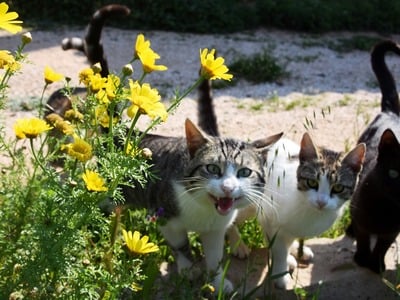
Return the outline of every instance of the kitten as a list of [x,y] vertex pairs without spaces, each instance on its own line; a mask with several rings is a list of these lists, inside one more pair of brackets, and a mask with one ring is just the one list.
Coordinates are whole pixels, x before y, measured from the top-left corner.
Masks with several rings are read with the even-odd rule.
[[[263,211],[257,216],[268,241],[273,240],[271,250],[273,264],[270,275],[285,274],[275,280],[275,285],[279,288],[285,288],[290,278],[289,269],[297,266],[296,261],[290,252],[297,255],[295,239],[317,236],[330,228],[337,219],[341,216],[345,206],[345,202],[349,200],[355,188],[365,155],[365,144],[360,144],[346,154],[315,146],[308,133],[304,133],[300,146],[287,139],[282,139],[272,146],[270,152],[275,151],[275,158],[269,157],[266,169],[267,176],[264,197],[270,201],[263,201]],[[308,258],[312,258],[313,254],[310,248],[304,248],[304,252]]]
[[[357,264],[378,273],[385,271],[385,265],[384,260],[386,252],[397,236],[400,231],[400,145],[398,141],[400,134],[400,111],[399,98],[394,80],[385,62],[385,54],[390,51],[400,56],[400,46],[392,41],[387,40],[379,43],[374,47],[371,53],[371,62],[373,70],[378,81],[382,95],[381,102],[381,111],[365,130],[358,141],[367,144],[366,160],[360,178],[360,182],[352,198],[351,205],[351,214],[352,222],[347,231],[349,235],[354,235],[357,243],[354,259]],[[371,251],[371,235],[376,235],[377,239]]]
[[[296,266],[297,262],[289,252],[296,254],[298,246],[294,239],[316,236],[327,230],[342,213],[346,200],[350,199],[358,179],[358,175],[361,169],[365,153],[365,144],[360,144],[345,155],[341,153],[315,146],[308,133],[304,133],[300,146],[287,138],[282,138],[269,149],[270,154],[266,166],[266,184],[264,190],[264,199],[261,210],[257,215],[257,210],[253,207],[240,210],[236,220],[239,222],[256,215],[268,240],[274,239],[272,245],[272,275],[283,274],[275,280],[275,285],[280,288],[285,288],[290,278],[288,271]],[[214,112],[211,99],[210,85],[202,85],[199,94],[198,106],[200,124],[204,124],[208,118],[202,112]],[[239,243],[236,253],[240,256],[246,256],[249,252],[248,248],[241,242],[239,233],[236,227],[232,226],[228,231],[228,237],[232,244]],[[206,129],[209,133],[217,132],[217,124],[211,118]],[[310,248],[305,247],[303,251],[306,258],[312,258],[313,254]],[[207,96],[204,102],[204,95]]]
[[[83,52],[87,58],[91,66],[96,63],[100,63],[101,67],[101,76],[106,78],[109,73],[109,69],[102,42],[101,41],[101,35],[104,24],[107,19],[111,17],[122,17],[130,14],[130,9],[124,5],[112,4],[111,5],[107,5],[101,8],[94,13],[86,29],[85,37],[83,39],[78,37],[66,38],[62,40],[62,49],[65,50],[73,49]],[[54,112],[63,117],[67,110],[71,109],[71,102],[69,98],[65,96],[63,88],[54,92],[49,98],[47,102],[45,115]],[[87,88],[74,88],[74,94],[80,94],[84,95],[87,91]]]
[[[213,283],[216,288],[220,287],[223,277],[220,266],[223,255],[225,231],[236,217],[238,208],[252,204],[258,206],[263,200],[263,189],[265,182],[264,166],[267,152],[266,148],[279,139],[281,134],[275,135],[268,138],[249,143],[232,139],[207,136],[194,126],[190,120],[185,121],[186,138],[146,135],[140,146],[148,148],[152,151],[153,170],[160,180],[150,181],[145,187],[129,188],[124,191],[124,195],[128,204],[147,208],[155,210],[162,209],[167,222],[160,226],[161,233],[175,252],[179,272],[191,266],[189,243],[187,235],[188,231],[193,231],[199,234],[204,251],[207,270],[217,272]],[[223,288],[227,291],[233,291],[232,284],[225,278]]]

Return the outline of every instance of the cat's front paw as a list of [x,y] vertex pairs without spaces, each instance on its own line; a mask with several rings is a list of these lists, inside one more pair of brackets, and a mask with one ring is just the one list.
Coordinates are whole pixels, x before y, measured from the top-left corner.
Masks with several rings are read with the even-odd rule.
[[217,292],[222,288],[225,293],[229,293],[233,292],[234,288],[232,283],[225,277],[221,274],[217,274],[219,275],[216,275],[213,281],[213,285],[215,288]]
[[235,247],[232,250],[232,254],[236,257],[240,258],[241,259],[247,258],[250,254],[251,251],[249,247],[241,240],[240,240],[239,244]]
[[292,271],[296,268],[298,264],[297,265],[297,261],[296,259],[293,255],[289,254],[287,258],[287,264],[289,268],[290,271]]
[[354,256],[354,258],[353,258],[357,265],[358,265],[361,267],[369,268],[370,262],[370,254],[365,253],[360,251],[357,251]]
[[369,269],[373,272],[379,274],[385,271],[386,267],[385,264],[384,259],[379,259],[381,258],[371,255],[367,256],[367,255],[356,252],[354,256],[354,260],[359,266],[364,267]]
[[[290,248],[290,253],[299,260],[305,262],[309,262],[313,259],[314,255],[312,250],[310,247],[303,245],[303,247],[302,251],[298,251],[301,249],[299,249],[300,245],[298,241],[296,241],[298,240],[294,241]],[[299,257],[299,252],[303,252],[302,253],[301,257]]]
[[286,289],[288,284],[289,283],[291,279],[291,275],[288,273],[286,273],[286,274],[274,280],[274,286],[279,289]]

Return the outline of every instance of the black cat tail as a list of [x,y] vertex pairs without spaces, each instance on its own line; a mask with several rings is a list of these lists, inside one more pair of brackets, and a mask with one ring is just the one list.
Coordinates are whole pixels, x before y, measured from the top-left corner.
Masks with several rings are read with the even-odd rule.
[[93,15],[86,29],[86,33],[84,39],[74,37],[72,38],[65,38],[62,42],[62,49],[64,50],[75,49],[84,52],[90,64],[100,63],[102,70],[101,75],[104,77],[109,74],[109,70],[107,60],[105,56],[103,46],[101,42],[101,36],[102,30],[107,19],[111,17],[124,17],[130,14],[130,10],[127,6],[116,4],[110,4],[98,9]]
[[390,51],[400,56],[400,46],[394,42],[390,40],[385,40],[375,45],[371,53],[371,62],[372,68],[379,83],[380,89],[382,94],[381,107],[382,112],[391,112],[400,115],[400,109],[399,98],[394,78],[389,70],[385,61],[385,54]]
[[214,110],[212,94],[212,86],[210,80],[205,80],[199,85],[198,90],[198,124],[203,131],[208,134],[212,136],[219,136],[219,134],[216,115]]

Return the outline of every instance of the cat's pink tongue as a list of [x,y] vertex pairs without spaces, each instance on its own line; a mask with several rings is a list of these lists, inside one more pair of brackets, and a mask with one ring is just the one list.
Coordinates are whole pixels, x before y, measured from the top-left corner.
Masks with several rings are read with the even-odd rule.
[[232,208],[234,199],[230,198],[219,198],[216,203],[216,207],[218,212],[222,215],[225,215],[229,213]]

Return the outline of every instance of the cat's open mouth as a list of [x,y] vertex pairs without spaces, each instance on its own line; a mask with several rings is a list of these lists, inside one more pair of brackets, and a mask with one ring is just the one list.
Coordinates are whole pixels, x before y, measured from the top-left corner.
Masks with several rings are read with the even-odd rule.
[[225,197],[219,198],[212,196],[211,197],[213,198],[215,205],[216,208],[219,214],[223,215],[227,215],[231,210],[233,206],[233,204],[235,200],[234,198]]

